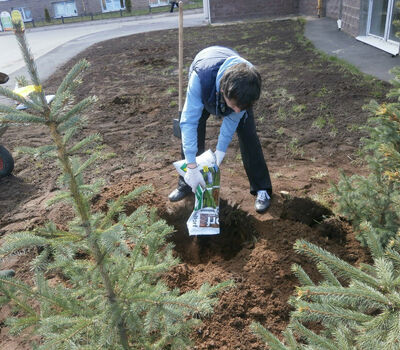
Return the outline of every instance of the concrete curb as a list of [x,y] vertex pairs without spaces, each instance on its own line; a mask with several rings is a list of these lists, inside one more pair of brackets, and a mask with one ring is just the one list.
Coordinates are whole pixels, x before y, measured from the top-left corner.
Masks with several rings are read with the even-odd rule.
[[[81,27],[101,25],[111,23],[125,23],[134,22],[142,20],[161,18],[165,17],[178,16],[178,12],[177,11],[171,14],[170,12],[144,15],[124,17],[119,17],[107,19],[95,20],[91,21],[91,20],[73,23],[60,24],[54,25],[45,26],[34,28],[27,28],[26,31],[27,33],[44,31],[49,29],[54,30],[69,28]],[[185,10],[185,14],[190,14],[203,13],[203,7],[198,9],[193,9]],[[6,32],[0,32],[0,36],[14,35],[12,31],[8,31]]]

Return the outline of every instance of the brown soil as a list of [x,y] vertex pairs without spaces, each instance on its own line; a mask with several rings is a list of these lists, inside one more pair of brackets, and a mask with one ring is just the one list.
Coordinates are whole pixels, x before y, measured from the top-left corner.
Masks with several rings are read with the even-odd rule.
[[[100,133],[104,140],[104,152],[116,153],[87,175],[88,182],[101,176],[108,184],[94,204],[96,210],[106,210],[107,201],[131,190],[141,184],[153,184],[156,193],[142,200],[158,209],[160,216],[177,229],[171,237],[182,262],[164,277],[167,283],[184,291],[199,287],[204,281],[213,284],[229,279],[235,280],[235,287],[222,293],[214,313],[193,333],[194,349],[267,349],[247,327],[253,321],[258,321],[278,335],[287,325],[290,309],[286,301],[298,283],[290,268],[293,263],[301,264],[316,280],[320,277],[307,259],[294,253],[292,247],[296,239],[303,238],[321,246],[354,264],[368,260],[367,254],[359,245],[348,223],[332,215],[332,198],[327,191],[330,181],[337,182],[340,167],[347,173],[362,172],[362,168],[355,161],[361,135],[354,127],[365,123],[367,115],[361,108],[370,98],[382,98],[388,88],[386,84],[354,74],[333,62],[322,59],[301,36],[302,25],[295,21],[257,22],[199,28],[185,29],[184,62],[186,71],[195,54],[204,47],[215,44],[232,47],[259,68],[263,78],[263,94],[255,109],[258,133],[273,180],[274,194],[271,209],[264,216],[253,211],[254,199],[249,193],[247,179],[242,166],[237,138],[232,141],[222,168],[221,235],[211,237],[188,237],[185,224],[193,206],[193,198],[174,204],[168,202],[167,196],[178,180],[171,163],[180,157],[180,141],[172,136],[172,119],[177,116],[177,31],[173,30],[129,36],[94,45],[58,71],[45,85],[47,93],[54,92],[66,72],[79,59],[85,57],[92,63],[77,91],[78,99],[96,94],[100,100],[87,115],[88,123],[82,134]],[[72,216],[71,210],[66,204],[48,208],[44,204],[59,189],[56,181],[59,171],[55,164],[16,153],[16,146],[39,146],[48,141],[45,130],[37,127],[20,128],[10,127],[5,136],[7,148],[13,152],[16,164],[14,175],[0,180],[0,235],[32,228],[50,219],[63,226]],[[19,278],[30,280],[28,256],[17,256],[2,262],[1,268],[15,268]],[[0,349],[30,349],[26,339],[9,336],[5,324],[0,323],[1,336]],[[220,122],[211,119],[207,132],[209,148],[214,149]],[[0,315],[0,322],[12,311],[4,307]],[[317,203],[316,199],[331,207],[328,209]],[[279,191],[287,191],[289,195],[281,196]]]

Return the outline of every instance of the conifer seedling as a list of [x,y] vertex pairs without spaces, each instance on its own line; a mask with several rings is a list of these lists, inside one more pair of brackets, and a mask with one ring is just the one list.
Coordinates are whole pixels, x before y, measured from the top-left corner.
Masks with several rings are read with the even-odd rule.
[[[388,98],[395,98],[395,102],[379,104],[373,101],[368,107],[374,115],[369,119],[366,129],[369,133],[369,137],[364,139],[363,152],[370,170],[369,176],[354,175],[350,177],[343,175],[338,185],[334,186],[334,190],[341,214],[348,219],[373,258],[373,264],[362,263],[358,266],[353,266],[325,250],[304,240],[298,240],[295,244],[296,251],[312,259],[323,278],[319,283],[313,282],[300,265],[294,265],[292,269],[301,285],[289,302],[294,307],[288,328],[283,333],[282,341],[258,323],[252,324],[252,330],[260,336],[269,346],[271,350],[374,350],[378,349],[393,350],[400,350],[400,190],[400,68],[395,68],[396,78],[393,82],[394,88],[389,92]],[[314,330],[317,324],[318,331]]]
[[[56,159],[62,172],[59,181],[61,190],[51,201],[50,205],[64,200],[72,205],[75,215],[64,230],[51,221],[34,230],[8,234],[0,250],[0,258],[26,251],[36,250],[37,254],[31,264],[34,275],[32,286],[15,278],[0,277],[0,305],[8,303],[18,312],[17,316],[6,321],[14,334],[28,328],[41,338],[34,346],[35,349],[107,349],[111,350],[128,349],[185,349],[190,343],[189,334],[201,318],[212,312],[217,292],[231,283],[227,282],[215,286],[203,285],[200,289],[182,293],[178,289],[170,290],[162,280],[162,275],[178,262],[173,256],[171,245],[166,240],[174,229],[157,217],[155,210],[142,206],[129,215],[124,211],[124,206],[149,190],[149,186],[137,188],[132,192],[109,203],[107,212],[92,212],[91,205],[92,198],[100,192],[103,182],[85,183],[84,174],[101,156],[95,145],[102,141],[99,134],[90,135],[78,141],[80,128],[85,122],[84,113],[97,99],[91,96],[75,103],[74,91],[89,63],[84,60],[80,61],[71,69],[57,89],[53,102],[48,106],[35,63],[28,47],[21,23],[17,21],[14,25],[15,33],[28,69],[31,83],[37,87],[28,99],[0,86],[0,94],[28,107],[28,110],[17,110],[10,106],[0,105],[0,123],[14,123],[26,127],[35,124],[45,126],[53,143],[35,148],[23,147],[32,156]],[[50,273],[57,276],[58,283],[50,285],[46,278]]]

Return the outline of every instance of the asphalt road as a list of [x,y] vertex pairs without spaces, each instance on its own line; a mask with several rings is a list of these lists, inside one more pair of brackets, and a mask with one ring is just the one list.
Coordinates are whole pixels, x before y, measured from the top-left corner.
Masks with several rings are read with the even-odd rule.
[[[149,16],[132,17],[110,20],[97,21],[29,29],[26,33],[27,40],[36,62],[41,80],[45,80],[57,69],[70,59],[91,45],[102,41],[124,36],[145,32],[177,28],[178,24],[177,12]],[[0,61],[0,71],[6,73],[10,76],[10,81],[4,86],[14,88],[14,76],[27,75],[25,64],[21,55],[15,36],[11,33],[0,33],[0,47],[3,48]],[[188,10],[184,15],[184,27],[205,26],[207,22],[202,9]]]

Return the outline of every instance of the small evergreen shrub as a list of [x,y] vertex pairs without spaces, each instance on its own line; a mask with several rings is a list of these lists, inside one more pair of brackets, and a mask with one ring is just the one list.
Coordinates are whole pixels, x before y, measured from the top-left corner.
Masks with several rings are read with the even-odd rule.
[[[368,245],[374,258],[373,265],[363,264],[358,268],[347,263],[325,250],[303,240],[298,240],[295,245],[296,251],[311,258],[316,262],[318,268],[324,279],[316,285],[300,266],[294,265],[292,269],[302,285],[297,288],[297,296],[290,299],[289,303],[294,307],[288,328],[283,332],[283,342],[257,322],[252,324],[252,330],[262,338],[269,346],[271,350],[293,350],[297,349],[320,350],[360,350],[383,349],[395,350],[400,348],[399,338],[400,330],[399,320],[400,316],[400,240],[397,236],[388,248],[384,251],[380,245],[377,233],[370,226],[364,228],[368,237]],[[323,329],[317,333],[310,329],[310,323],[323,325]]]
[[126,0],[125,3],[126,11],[130,13],[132,12],[132,4],[131,0]]
[[46,7],[44,10],[44,14],[45,20],[48,24],[49,23],[51,22],[51,19],[49,11]]
[[[38,251],[31,264],[34,275],[32,286],[16,279],[0,277],[0,305],[8,304],[14,309],[13,316],[7,322],[12,333],[17,334],[28,327],[41,338],[34,349],[100,349],[104,350],[137,349],[186,349],[190,343],[189,335],[200,318],[212,312],[217,292],[231,283],[226,282],[213,287],[205,284],[200,289],[182,293],[178,289],[170,290],[162,280],[162,275],[178,262],[173,256],[171,244],[167,244],[166,237],[174,230],[162,220],[158,220],[155,210],[142,206],[128,216],[124,211],[124,206],[150,189],[142,186],[110,203],[107,213],[92,212],[90,202],[99,192],[104,182],[100,180],[88,185],[84,180],[84,172],[103,156],[96,146],[102,140],[98,134],[90,135],[78,141],[78,133],[84,122],[83,113],[97,100],[93,96],[76,103],[73,94],[84,70],[90,65],[84,60],[77,63],[66,76],[58,89],[51,105],[47,104],[34,61],[30,53],[20,21],[13,24],[33,84],[39,87],[28,99],[20,96],[8,89],[0,87],[0,94],[28,107],[27,111],[20,111],[8,106],[0,105],[0,123],[40,124],[46,127],[53,143],[35,148],[23,147],[24,151],[35,157],[56,159],[62,171],[59,181],[60,191],[48,205],[64,200],[72,205],[75,215],[64,230],[51,221],[35,230],[7,235],[0,249],[0,258],[26,251]],[[46,277],[50,275],[57,276],[55,285],[50,285]],[[84,160],[80,157],[88,154]]]
[[363,139],[362,153],[368,165],[369,172],[368,176],[354,175],[350,177],[343,174],[338,184],[332,187],[337,199],[338,211],[352,222],[354,228],[358,231],[360,240],[365,244],[367,238],[361,228],[362,223],[367,222],[376,230],[381,245],[385,246],[398,232],[400,221],[400,102],[400,68],[393,70],[398,76],[393,82],[394,88],[389,92],[388,97],[395,98],[395,102],[379,104],[373,100],[366,108],[373,112],[373,117],[369,118],[367,126],[363,128],[369,133],[369,137]]
[[[371,350],[375,349],[396,350],[400,349],[400,197],[400,71],[397,67],[393,88],[387,96],[396,101],[379,104],[373,101],[367,106],[375,115],[369,119],[365,129],[369,132],[369,137],[364,139],[362,150],[367,162],[370,172],[368,176],[355,175],[350,177],[343,175],[339,183],[334,188],[340,212],[351,220],[361,240],[369,250],[373,259],[373,264],[361,264],[355,267],[323,249],[303,240],[298,240],[295,244],[295,251],[312,258],[324,279],[318,284],[314,283],[300,265],[294,265],[292,269],[301,284],[297,289],[297,295],[289,300],[295,311],[292,312],[289,325],[283,333],[283,342],[257,322],[250,326],[269,346],[273,350]],[[314,331],[311,327],[316,324],[319,331]]]

